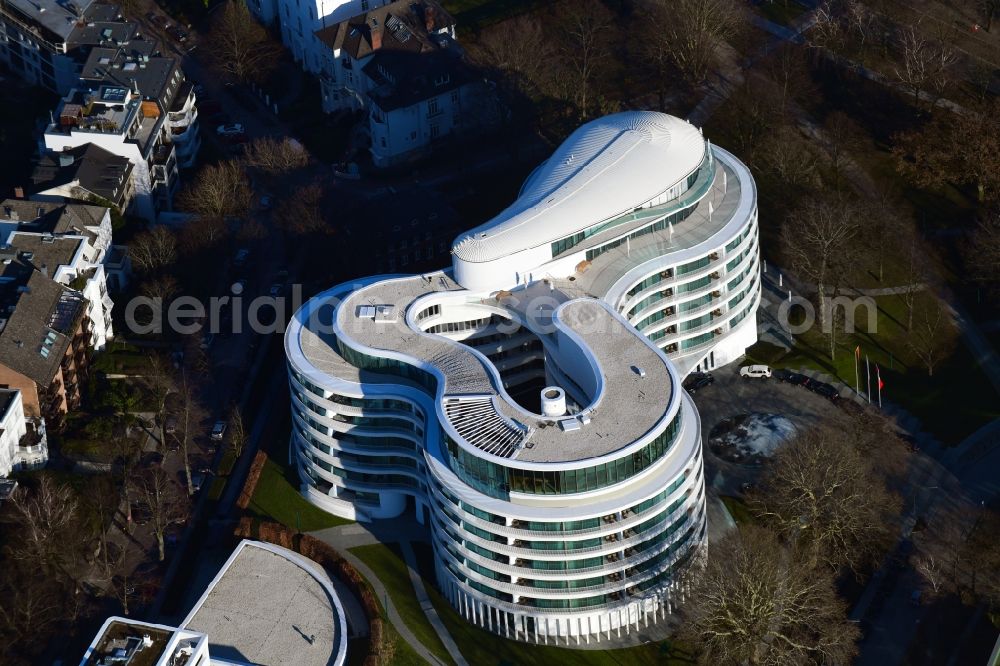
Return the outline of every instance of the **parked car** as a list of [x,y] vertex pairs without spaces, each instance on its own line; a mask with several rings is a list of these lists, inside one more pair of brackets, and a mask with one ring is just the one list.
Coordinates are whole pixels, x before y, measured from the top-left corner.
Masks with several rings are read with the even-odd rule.
[[770,378],[772,374],[771,369],[765,365],[752,365],[741,367],[739,373],[742,378]]
[[245,132],[243,124],[239,123],[233,123],[229,124],[221,125],[217,127],[217,134],[221,136],[232,137],[243,135]]
[[215,423],[212,429],[210,437],[214,441],[221,441],[223,438],[227,428],[227,422],[219,420]]
[[832,401],[835,401],[839,399],[839,392],[832,385],[822,382],[811,380],[806,387],[810,390]]
[[701,388],[711,385],[715,381],[713,376],[709,373],[695,372],[689,375],[684,381],[683,384],[684,389],[690,393],[694,393]]
[[199,472],[192,473],[191,480],[192,490],[196,493],[200,490],[206,478],[204,474]]
[[806,375],[785,369],[778,369],[773,372],[773,376],[780,381],[799,386],[806,386],[810,383],[810,379]]

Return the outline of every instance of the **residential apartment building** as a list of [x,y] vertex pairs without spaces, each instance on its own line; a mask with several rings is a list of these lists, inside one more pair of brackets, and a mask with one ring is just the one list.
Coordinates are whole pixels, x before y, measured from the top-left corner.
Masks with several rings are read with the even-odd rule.
[[579,128],[527,179],[517,200],[495,218],[455,239],[450,268],[420,275],[368,279],[338,286],[310,300],[291,320],[285,334],[293,417],[291,445],[307,500],[332,513],[361,521],[408,514],[431,528],[438,585],[457,610],[471,622],[507,637],[532,642],[591,642],[665,616],[682,600],[678,576],[704,548],[707,530],[700,419],[680,380],[692,369],[728,364],[756,339],[755,314],[760,298],[754,181],[746,167],[683,120],[652,112],[628,112],[597,119]]
[[20,390],[0,386],[0,478],[6,477],[13,471],[21,469],[32,469],[44,465],[47,460],[47,444],[44,437],[44,429],[40,435],[34,423],[30,428],[24,412]]
[[31,84],[41,86],[61,95],[67,94],[78,82],[82,66],[93,46],[113,46],[143,41],[137,33],[137,24],[124,20],[117,5],[90,0],[75,0],[71,2],[56,0],[0,0],[0,62],[6,63],[15,74]]
[[392,166],[423,154],[436,143],[448,137],[489,126],[498,119],[494,97],[479,75],[464,60],[456,42],[454,19],[434,0],[401,0],[373,9],[317,31],[316,36],[323,45],[320,76],[324,112],[367,110],[365,125],[370,138],[373,163],[379,167]]
[[[133,212],[150,221],[155,221],[157,210],[170,210],[179,183],[178,160],[175,144],[169,140],[170,131],[166,115],[159,101],[148,100],[134,87],[115,85],[100,85],[94,90],[81,88],[72,90],[59,104],[53,122],[45,129],[42,150],[59,152],[89,144],[94,144],[109,152],[129,160],[133,168]],[[177,71],[173,86],[180,87],[182,76]]]
[[25,414],[28,419],[44,419],[50,427],[59,424],[68,411],[77,407],[80,400],[80,383],[85,377],[89,363],[89,343],[92,338],[87,299],[80,292],[62,285],[38,270],[28,270],[30,259],[10,250],[0,252],[4,270],[0,277],[0,384],[21,391]]
[[108,292],[105,263],[110,257],[112,239],[110,211],[103,207],[75,204],[40,202],[9,199],[0,204],[0,247],[7,251],[17,252],[20,260],[10,265],[30,264],[30,270],[39,270],[61,284],[79,291],[87,300],[87,315],[91,323],[89,346],[100,351],[113,336],[112,314],[113,302]]
[[315,33],[323,29],[387,4],[389,0],[248,0],[248,6],[266,25],[272,25],[276,20],[280,24],[282,41],[305,70],[315,74],[320,72],[323,55],[323,48]]
[[192,167],[201,143],[198,127],[198,118],[194,88],[184,75],[177,58],[160,56],[151,42],[139,42],[120,47],[98,47],[92,49],[80,75],[81,85],[96,89],[110,85],[137,90],[143,101],[156,103],[160,114],[166,118],[161,138],[162,143],[174,145],[179,166],[183,168]]
[[66,200],[89,201],[100,199],[111,203],[124,213],[132,210],[135,188],[132,164],[128,158],[119,156],[91,143],[56,152],[43,152],[32,174],[29,198],[33,200],[59,202]]

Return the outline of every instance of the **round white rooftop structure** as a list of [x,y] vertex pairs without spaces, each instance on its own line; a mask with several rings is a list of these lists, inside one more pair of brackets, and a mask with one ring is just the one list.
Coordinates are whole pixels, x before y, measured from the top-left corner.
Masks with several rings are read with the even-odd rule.
[[612,218],[630,211],[655,198],[697,169],[705,157],[707,148],[701,132],[684,120],[658,112],[632,111],[606,116],[592,121],[575,130],[549,159],[530,176],[517,200],[493,219],[461,235],[452,247],[455,257],[466,262],[478,263],[495,261],[524,250],[547,244],[582,230],[598,221]]

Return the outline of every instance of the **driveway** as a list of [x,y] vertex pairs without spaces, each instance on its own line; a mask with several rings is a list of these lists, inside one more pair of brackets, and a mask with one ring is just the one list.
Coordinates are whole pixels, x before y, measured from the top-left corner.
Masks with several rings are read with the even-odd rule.
[[726,462],[713,455],[707,444],[712,429],[723,420],[740,414],[755,413],[778,414],[787,418],[799,429],[808,428],[819,423],[832,413],[839,413],[839,408],[828,401],[802,387],[789,385],[776,379],[745,379],[738,376],[739,364],[734,364],[712,372],[716,382],[699,390],[692,396],[700,413],[704,445],[706,483],[716,494],[742,496],[740,485],[754,480],[760,468]]

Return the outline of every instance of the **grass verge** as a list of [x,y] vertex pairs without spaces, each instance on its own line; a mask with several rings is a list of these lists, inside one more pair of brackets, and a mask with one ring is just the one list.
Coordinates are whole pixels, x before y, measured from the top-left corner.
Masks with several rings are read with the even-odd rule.
[[740,525],[752,524],[757,523],[747,504],[742,500],[738,498],[730,496],[720,496],[721,500],[736,523]]
[[262,519],[273,520],[303,532],[313,531],[350,523],[351,521],[330,514],[309,503],[299,494],[294,470],[283,467],[270,458],[265,465],[248,508],[249,512]]
[[421,608],[410,580],[406,564],[401,553],[395,545],[374,544],[349,549],[354,554],[371,568],[385,586],[395,606],[409,628],[422,644],[446,664],[453,664],[454,662]]
[[748,363],[764,363],[778,368],[811,369],[834,376],[850,387],[856,384],[855,347],[860,345],[862,358],[857,370],[861,391],[866,392],[867,372],[864,362],[866,355],[871,365],[872,389],[877,400],[877,365],[884,385],[881,398],[904,409],[919,419],[923,428],[949,446],[955,445],[1000,414],[995,390],[961,339],[956,339],[952,348],[935,367],[933,377],[915,358],[908,345],[908,333],[905,326],[906,310],[899,295],[877,297],[877,327],[869,332],[863,319],[859,320],[858,331],[837,340],[835,359],[830,359],[828,340],[817,325],[795,338],[794,348],[789,352],[768,343],[759,343],[747,351]]

